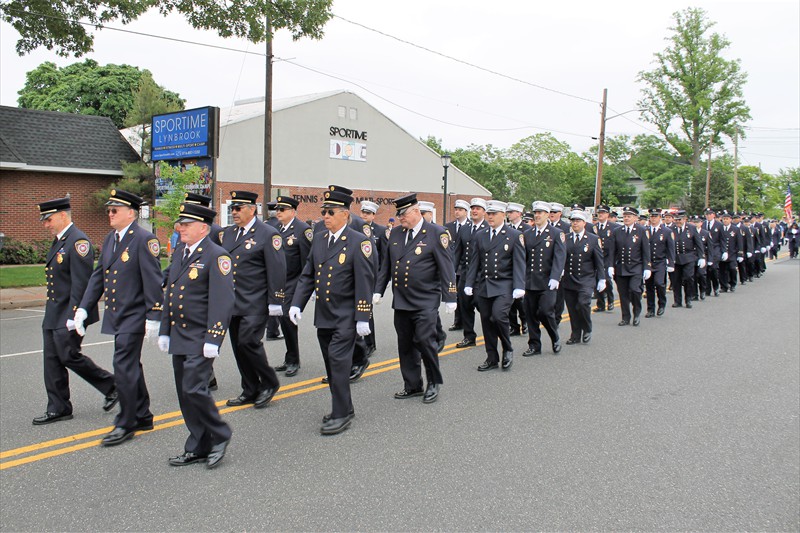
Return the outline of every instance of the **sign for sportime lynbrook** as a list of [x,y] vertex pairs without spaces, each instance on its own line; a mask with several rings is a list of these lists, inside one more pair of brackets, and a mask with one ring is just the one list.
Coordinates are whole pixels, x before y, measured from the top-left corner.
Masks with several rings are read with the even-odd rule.
[[219,119],[219,107],[204,107],[173,113],[153,116],[151,129],[152,137],[152,161],[173,160],[194,157],[217,157],[219,149],[218,137]]

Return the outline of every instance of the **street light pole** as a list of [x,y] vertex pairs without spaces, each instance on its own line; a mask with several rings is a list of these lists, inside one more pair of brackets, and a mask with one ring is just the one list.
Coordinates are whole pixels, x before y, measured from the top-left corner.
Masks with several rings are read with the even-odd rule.
[[443,180],[443,193],[442,216],[442,227],[446,223],[448,206],[447,204],[448,196],[448,169],[450,165],[451,156],[447,153],[446,153],[441,156],[441,160],[444,171]]
[[601,124],[599,140],[598,159],[596,178],[594,201],[594,205],[595,207],[600,204],[602,185],[602,176],[604,152],[605,130],[607,102],[607,88],[604,88],[603,93],[603,98],[601,108]]

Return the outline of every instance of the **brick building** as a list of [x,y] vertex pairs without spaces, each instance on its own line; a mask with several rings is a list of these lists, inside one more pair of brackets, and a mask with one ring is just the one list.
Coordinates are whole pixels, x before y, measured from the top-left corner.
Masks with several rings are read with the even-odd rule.
[[41,224],[36,206],[39,202],[69,195],[73,209],[74,222],[96,243],[100,243],[109,229],[107,217],[89,202],[92,194],[122,177],[121,161],[134,162],[139,160],[139,156],[124,139],[109,118],[77,114],[34,110],[0,106],[0,230],[9,238],[24,241],[51,240],[51,237]]

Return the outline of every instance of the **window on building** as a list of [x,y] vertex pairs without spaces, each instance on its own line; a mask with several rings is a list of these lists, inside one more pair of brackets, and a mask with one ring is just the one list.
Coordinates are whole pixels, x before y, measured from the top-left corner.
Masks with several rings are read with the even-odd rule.
[[345,106],[338,106],[338,114],[339,118],[346,118],[346,114],[347,110]]
[[358,116],[357,108],[351,108],[353,107],[349,108],[349,119],[352,120],[357,120]]

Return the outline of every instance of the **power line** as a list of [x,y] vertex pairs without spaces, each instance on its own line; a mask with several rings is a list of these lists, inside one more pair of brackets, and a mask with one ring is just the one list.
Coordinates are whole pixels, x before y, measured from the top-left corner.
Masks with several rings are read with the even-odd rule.
[[537,84],[496,71],[469,62],[437,51],[367,26],[363,24],[352,21],[333,13],[333,17],[348,23],[408,45],[430,53],[482,71],[488,73],[513,81],[539,89],[572,98],[600,105],[599,101],[594,100]]

